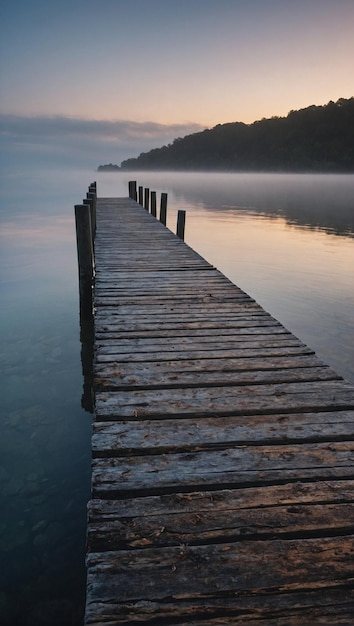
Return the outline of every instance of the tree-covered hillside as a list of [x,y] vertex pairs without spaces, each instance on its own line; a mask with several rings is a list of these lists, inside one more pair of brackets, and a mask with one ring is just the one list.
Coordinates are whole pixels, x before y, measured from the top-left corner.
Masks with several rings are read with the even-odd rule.
[[240,171],[306,171],[329,172],[354,172],[354,98],[328,102],[325,106],[312,106],[296,111],[290,111],[287,117],[274,117],[247,124],[238,122],[218,125],[211,129],[175,139],[173,143],[158,149],[154,149],[135,158],[123,161],[121,165],[122,169],[207,170]]

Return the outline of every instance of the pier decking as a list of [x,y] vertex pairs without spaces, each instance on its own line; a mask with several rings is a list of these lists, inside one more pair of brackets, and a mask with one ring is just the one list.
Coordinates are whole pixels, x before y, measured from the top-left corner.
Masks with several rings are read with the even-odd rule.
[[291,626],[354,624],[354,389],[255,302],[133,200],[101,198],[97,202],[97,228],[95,244],[95,416],[93,435],[92,499],[89,504],[86,625],[142,624],[233,624]]

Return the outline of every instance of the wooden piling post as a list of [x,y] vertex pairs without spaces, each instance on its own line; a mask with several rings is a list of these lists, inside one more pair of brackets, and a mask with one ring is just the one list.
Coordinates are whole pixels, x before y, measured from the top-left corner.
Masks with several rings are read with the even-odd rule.
[[137,201],[137,182],[135,181],[129,181],[128,186],[129,184],[129,197],[134,200]]
[[160,222],[162,222],[166,227],[167,211],[167,193],[161,193],[160,212]]
[[139,204],[143,206],[143,186],[139,186],[138,191],[138,200]]
[[94,234],[93,230],[94,212],[93,201],[92,197],[88,197],[89,194],[87,194],[87,197],[83,199],[82,204],[88,206],[90,211],[90,224],[91,232],[92,246],[94,249]]
[[156,219],[156,191],[151,191],[151,213]]
[[144,191],[144,207],[148,212],[149,210],[149,206],[150,190],[149,188],[145,188]]
[[182,239],[184,242],[185,222],[186,210],[178,210],[177,223],[177,229],[176,233],[178,237]]
[[92,201],[91,206],[91,221],[92,237],[92,241],[94,242],[96,230],[96,207],[97,199],[96,192],[89,191],[87,194],[87,199],[91,200]]
[[78,265],[79,277],[80,309],[80,315],[87,320],[92,314],[92,295],[93,273],[93,250],[92,243],[91,220],[90,208],[89,204],[84,204],[80,205],[75,205],[75,216],[77,244]]

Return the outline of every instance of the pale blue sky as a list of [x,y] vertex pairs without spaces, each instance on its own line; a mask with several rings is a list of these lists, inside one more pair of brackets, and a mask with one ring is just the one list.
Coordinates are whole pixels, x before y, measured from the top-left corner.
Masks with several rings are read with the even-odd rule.
[[155,122],[158,136],[151,146],[162,145],[161,130],[164,138],[173,137],[174,130],[169,133],[169,126],[178,127],[177,137],[192,132],[199,126],[203,128],[230,121],[249,122],[274,115],[286,115],[290,110],[353,96],[354,56],[354,0],[181,0],[15,0],[2,4],[0,19],[2,25],[1,50],[1,91],[0,112],[6,125],[8,115],[36,117],[38,121],[44,116],[59,116],[77,119],[128,122],[138,124],[135,130],[143,135],[146,122]]

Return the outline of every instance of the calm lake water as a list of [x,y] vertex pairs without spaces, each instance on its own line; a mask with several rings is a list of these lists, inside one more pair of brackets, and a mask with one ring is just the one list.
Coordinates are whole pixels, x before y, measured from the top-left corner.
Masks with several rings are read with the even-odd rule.
[[354,380],[354,175],[189,174],[181,173],[98,173],[82,170],[33,169],[5,169],[1,185],[1,246],[0,285],[2,306],[0,312],[1,343],[0,362],[1,407],[0,476],[1,499],[0,542],[1,561],[0,620],[2,624],[26,626],[78,625],[82,623],[85,583],[84,557],[85,553],[86,503],[90,496],[90,441],[92,416],[81,407],[82,377],[76,252],[73,205],[81,202],[91,181],[97,179],[99,196],[126,196],[128,180],[132,179],[159,192],[168,191],[168,227],[175,231],[177,209],[187,209],[186,242],[229,277],[350,381]]

